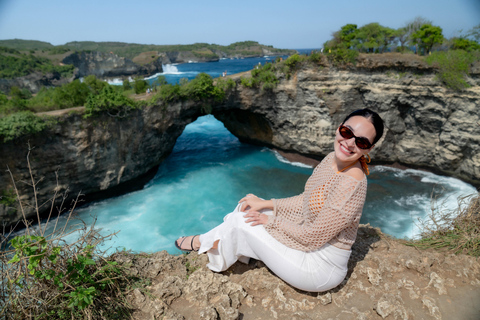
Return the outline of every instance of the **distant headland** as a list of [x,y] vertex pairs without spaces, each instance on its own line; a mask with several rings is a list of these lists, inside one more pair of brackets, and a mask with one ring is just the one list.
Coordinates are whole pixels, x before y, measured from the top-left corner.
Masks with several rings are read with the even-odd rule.
[[5,62],[1,64],[9,67],[0,69],[0,91],[7,92],[14,86],[22,88],[26,87],[32,92],[37,92],[43,86],[56,86],[70,82],[74,79],[92,75],[100,79],[138,77],[146,77],[163,72],[162,65],[177,63],[200,62],[213,62],[225,58],[245,58],[267,56],[290,55],[298,52],[294,49],[279,49],[253,41],[236,42],[226,46],[204,43],[197,43],[189,45],[152,45],[116,42],[106,42],[76,41],[56,46],[46,42],[31,40],[11,39],[13,40],[0,40],[0,57]]

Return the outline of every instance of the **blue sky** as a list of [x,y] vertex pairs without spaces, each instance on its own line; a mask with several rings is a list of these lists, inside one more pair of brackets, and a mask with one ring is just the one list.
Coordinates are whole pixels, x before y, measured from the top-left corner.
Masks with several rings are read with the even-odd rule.
[[331,34],[347,23],[355,23],[360,27],[372,21],[391,28],[399,28],[418,16],[431,20],[433,24],[442,27],[445,37],[457,36],[460,29],[466,31],[480,23],[480,0],[333,0],[329,1],[315,0],[306,0],[288,1],[284,0],[266,1],[259,0],[223,1],[212,0],[196,1],[164,1],[84,0],[80,1],[60,0],[0,0],[0,39],[23,39],[44,41],[59,45],[72,41],[116,41],[149,44],[187,44],[202,42],[226,45],[237,41],[252,40],[279,48],[317,48],[331,38]]

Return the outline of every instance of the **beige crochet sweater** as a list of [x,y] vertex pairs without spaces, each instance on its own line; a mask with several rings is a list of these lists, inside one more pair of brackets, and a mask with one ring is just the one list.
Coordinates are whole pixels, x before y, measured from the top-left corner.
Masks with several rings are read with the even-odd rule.
[[328,243],[342,249],[350,250],[356,238],[357,231],[366,195],[367,185],[366,176],[360,181],[344,173],[335,172],[332,167],[335,156],[333,152],[324,158],[322,162],[318,165],[306,183],[304,192],[298,196],[282,199],[273,199],[274,209],[273,216],[270,216],[265,228],[274,238],[291,248],[303,251],[312,251],[321,248],[324,244]]

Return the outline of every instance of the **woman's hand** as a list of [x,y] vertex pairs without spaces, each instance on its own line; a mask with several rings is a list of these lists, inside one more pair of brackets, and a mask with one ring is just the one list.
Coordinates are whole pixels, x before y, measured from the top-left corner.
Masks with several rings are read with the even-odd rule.
[[261,224],[267,224],[268,220],[268,216],[266,214],[262,214],[258,212],[249,212],[243,217],[247,217],[250,218],[245,221],[247,223],[252,222],[251,226],[255,226]]
[[239,210],[247,213],[244,217],[247,217],[246,223],[252,222],[252,226],[260,224],[266,224],[268,221],[268,216],[259,212],[260,210],[265,209],[273,209],[273,204],[272,200],[265,200],[258,197],[252,194],[247,194],[244,198],[240,199],[239,203],[243,203],[242,204]]
[[250,212],[258,212],[263,209],[273,209],[273,204],[271,200],[265,200],[258,197],[252,194],[247,194],[246,196],[239,200],[239,203],[242,203],[240,210],[241,211],[249,213]]

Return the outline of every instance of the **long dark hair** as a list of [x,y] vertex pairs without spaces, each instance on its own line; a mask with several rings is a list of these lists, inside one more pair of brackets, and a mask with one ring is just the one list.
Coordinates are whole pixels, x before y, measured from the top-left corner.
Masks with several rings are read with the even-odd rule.
[[384,125],[383,121],[380,116],[376,112],[371,110],[367,108],[363,109],[360,109],[355,111],[351,113],[346,117],[342,123],[343,124],[349,119],[354,116],[361,116],[369,120],[374,126],[376,134],[374,140],[371,144],[375,144],[382,137],[384,130]]

